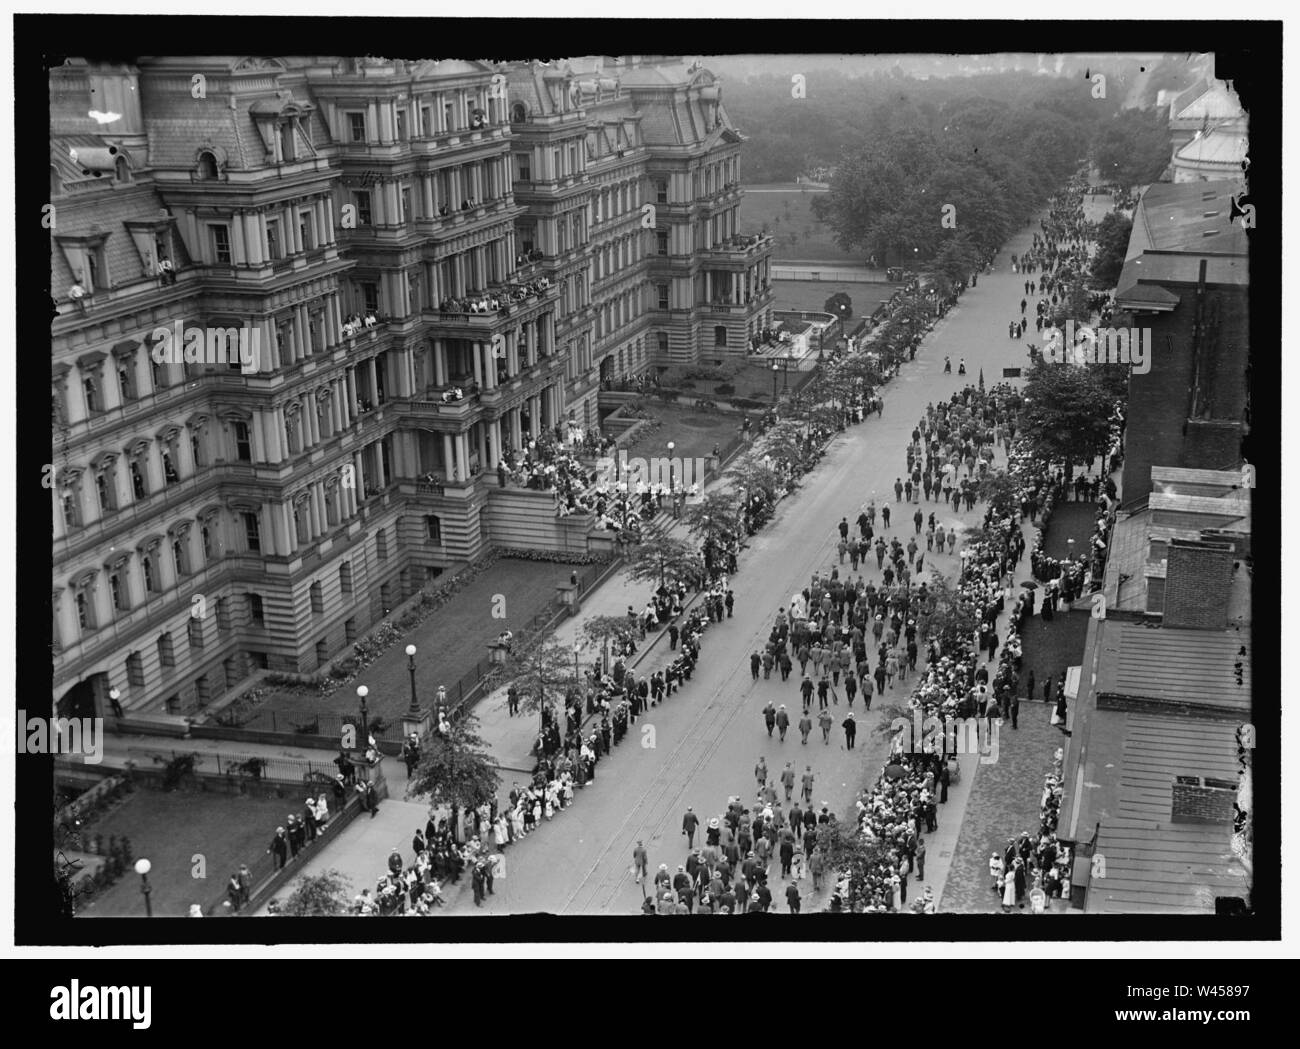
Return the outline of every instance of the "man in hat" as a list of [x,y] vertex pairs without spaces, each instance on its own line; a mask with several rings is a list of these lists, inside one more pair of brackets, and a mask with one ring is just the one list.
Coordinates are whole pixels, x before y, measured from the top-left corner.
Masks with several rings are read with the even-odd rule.
[[828,745],[830,733],[833,723],[833,719],[828,709],[824,708],[820,712],[818,720],[823,736],[824,745]]
[[671,888],[671,877],[667,863],[661,863],[654,877],[654,884],[657,892],[661,893]]
[[857,727],[853,712],[849,711],[842,725],[845,734],[846,748],[850,750],[854,749]]
[[763,713],[768,735],[771,737],[776,721],[776,707],[770,700],[763,709]]
[[795,773],[791,762],[787,762],[785,768],[782,772],[780,777],[785,793],[785,798],[788,803],[791,799],[795,780]]
[[810,714],[810,708],[805,706],[798,726],[802,737],[802,744],[806,745],[808,741],[808,737],[812,728],[813,723]]
[[412,732],[402,745],[402,757],[407,769],[408,779],[411,777],[420,760],[420,747],[417,733]]
[[768,776],[768,771],[764,756],[760,756],[754,770],[757,782],[760,789],[766,783]]
[[806,804],[810,803],[814,784],[814,775],[811,769],[811,765],[807,765],[801,781],[802,789],[802,798]]
[[682,833],[688,837],[688,851],[694,848],[693,843],[694,835],[699,824],[699,820],[692,807],[688,807],[683,819]]
[[296,858],[297,853],[305,846],[305,831],[294,815],[290,814],[285,818],[291,858]]
[[643,893],[645,893],[645,880],[648,874],[648,855],[642,840],[638,840],[633,852],[633,876],[641,884]]
[[790,723],[789,715],[783,703],[777,711],[776,722],[779,732],[780,741],[784,742]]
[[266,852],[273,855],[273,862],[276,870],[282,869],[286,865],[289,851],[289,841],[286,828],[278,825],[271,843]]

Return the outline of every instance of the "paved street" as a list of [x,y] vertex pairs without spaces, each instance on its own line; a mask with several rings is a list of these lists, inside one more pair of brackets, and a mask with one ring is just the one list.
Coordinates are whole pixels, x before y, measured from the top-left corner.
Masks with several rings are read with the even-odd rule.
[[[749,653],[765,639],[775,611],[818,570],[832,564],[840,516],[852,517],[873,492],[880,506],[903,467],[902,454],[911,430],[927,403],[976,380],[982,367],[987,385],[1000,380],[1002,368],[1027,365],[1026,340],[1008,340],[1005,327],[1018,313],[1024,278],[1009,271],[1009,257],[1031,244],[1031,227],[1025,227],[996,261],[994,273],[984,275],[927,339],[916,359],[885,390],[885,414],[839,435],[821,464],[795,496],[782,502],[773,521],[752,540],[733,583],[738,598],[736,618],[709,628],[695,677],[681,693],[640,719],[628,739],[598,766],[596,781],[580,792],[573,806],[507,852],[509,875],[483,909],[493,912],[634,913],[641,893],[630,877],[631,850],[638,838],[645,841],[652,867],[665,862],[673,869],[687,857],[680,819],[689,804],[705,819],[723,810],[730,794],[753,797],[753,767],[762,754],[774,777],[788,760],[801,772],[811,763],[816,779],[814,802],[826,802],[843,817],[851,808],[859,789],[879,772],[885,744],[871,735],[880,715],[859,716],[858,748],[847,752],[838,726],[827,747],[816,728],[805,747],[793,730],[784,745],[767,737],[760,711],[769,698],[797,712],[800,700],[793,682],[750,680]],[[941,815],[940,831],[930,838],[929,882],[939,892],[955,842],[962,801],[976,778],[974,759]],[[644,589],[612,583],[616,610],[643,603]],[[927,564],[955,577],[957,554],[927,557]],[[489,738],[500,719],[499,704],[490,699],[482,710]],[[910,511],[898,506],[891,534],[911,534]],[[979,504],[972,514],[940,513],[939,520],[970,525],[984,512]],[[910,692],[910,682],[896,683],[885,702],[902,702]],[[954,374],[942,374],[944,355],[953,357]],[[958,377],[955,364],[964,355],[969,375]],[[473,907],[465,894],[451,909]],[[663,656],[652,655],[642,668],[658,665]]]

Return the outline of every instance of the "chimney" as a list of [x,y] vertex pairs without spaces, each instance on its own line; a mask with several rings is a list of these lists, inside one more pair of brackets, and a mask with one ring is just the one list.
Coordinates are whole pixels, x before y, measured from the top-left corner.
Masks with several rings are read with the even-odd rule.
[[1215,630],[1226,630],[1228,619],[1228,602],[1234,559],[1231,543],[1170,539],[1167,553],[1163,625],[1168,627]]
[[1190,776],[1177,776],[1172,786],[1171,809],[1171,822],[1177,824],[1193,823],[1200,824],[1232,824],[1238,785],[1230,781],[1206,777]]

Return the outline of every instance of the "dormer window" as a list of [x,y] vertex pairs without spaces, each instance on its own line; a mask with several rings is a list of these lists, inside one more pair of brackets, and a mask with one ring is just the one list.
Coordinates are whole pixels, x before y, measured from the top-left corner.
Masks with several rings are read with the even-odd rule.
[[515,102],[511,109],[511,123],[523,123],[527,121],[527,106],[522,102]]
[[199,180],[214,180],[218,178],[217,162],[214,154],[208,151],[204,151],[199,155],[196,175]]
[[296,158],[295,133],[295,123],[292,119],[278,125],[278,140],[280,156],[279,161],[286,163],[293,162]]

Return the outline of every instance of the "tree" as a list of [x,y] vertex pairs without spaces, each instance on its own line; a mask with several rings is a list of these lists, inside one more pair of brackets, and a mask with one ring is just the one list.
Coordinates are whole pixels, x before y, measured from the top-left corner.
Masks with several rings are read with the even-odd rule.
[[724,540],[739,533],[741,516],[735,493],[714,490],[705,494],[697,500],[687,504],[684,515],[684,520],[689,533],[703,543]]
[[1059,294],[1060,300],[1059,304],[1051,309],[1050,322],[1053,326],[1063,329],[1067,321],[1072,320],[1077,324],[1087,325],[1091,319],[1092,312],[1089,293],[1080,279],[1070,280],[1063,292]]
[[1104,372],[1111,370],[1102,366],[1081,366],[1073,364],[1052,364],[1040,359],[1030,372],[1023,394],[1024,401],[1019,417],[1019,432],[1028,443],[1034,457],[1046,463],[1065,463],[1068,481],[1075,463],[1083,463],[1106,453],[1109,448],[1109,427],[1116,401]]
[[1169,136],[1166,112],[1154,106],[1151,110],[1130,109],[1122,110],[1099,128],[1094,138],[1091,154],[1103,180],[1116,182],[1127,191],[1137,186],[1148,184],[1158,179],[1169,163]]
[[838,821],[819,825],[817,833],[817,842],[833,881],[837,882],[847,876],[848,881],[847,894],[842,900],[844,909],[850,912],[858,912],[872,901],[869,890],[870,877],[886,859],[886,852],[877,841],[864,835],[855,825]]
[[775,502],[777,481],[775,471],[763,462],[763,457],[753,452],[737,457],[725,475],[732,482],[734,489],[739,491],[744,498],[753,493],[761,492],[769,504]]
[[1002,469],[989,470],[977,485],[978,497],[989,504],[996,517],[1006,517],[1017,511],[1020,505],[1019,486],[1007,471]]
[[1103,288],[1113,288],[1117,285],[1124,263],[1132,230],[1132,220],[1117,212],[1110,212],[1099,223],[1097,231],[1097,247],[1091,271],[1094,282]]
[[632,580],[642,582],[653,582],[660,586],[670,582],[695,582],[703,572],[702,558],[696,549],[686,541],[663,535],[659,535],[643,543],[633,555],[628,574]]
[[509,652],[505,661],[495,667],[492,676],[494,686],[503,683],[513,684],[517,690],[520,710],[541,715],[541,711],[555,700],[562,699],[567,689],[573,685],[573,657],[570,649],[554,640],[544,640],[528,645],[515,645]]
[[295,889],[277,913],[283,916],[306,917],[329,917],[347,914],[351,904],[350,882],[337,870],[332,868],[316,875],[307,875],[300,879]]
[[603,658],[603,665],[607,667],[609,663],[609,652],[611,644],[618,644],[621,648],[622,642],[639,637],[639,631],[635,622],[627,616],[602,615],[589,617],[582,624],[582,635],[599,647]]
[[840,291],[830,296],[826,301],[824,305],[825,312],[840,318],[842,322],[847,322],[853,315],[852,300],[846,292]]
[[942,275],[951,285],[965,280],[980,269],[980,261],[977,249],[963,233],[959,233],[955,238],[944,244],[930,264],[936,275]]
[[951,650],[964,643],[969,643],[981,622],[981,612],[959,588],[950,583],[946,576],[933,569],[928,587],[930,606],[927,622],[927,630],[929,635],[938,639],[945,650]]
[[500,784],[499,763],[487,750],[487,744],[477,732],[478,719],[473,713],[466,713],[451,721],[448,735],[437,732],[429,734],[422,740],[420,761],[408,784],[407,796],[427,797],[431,806],[450,806],[453,811],[476,808],[494,798]]

